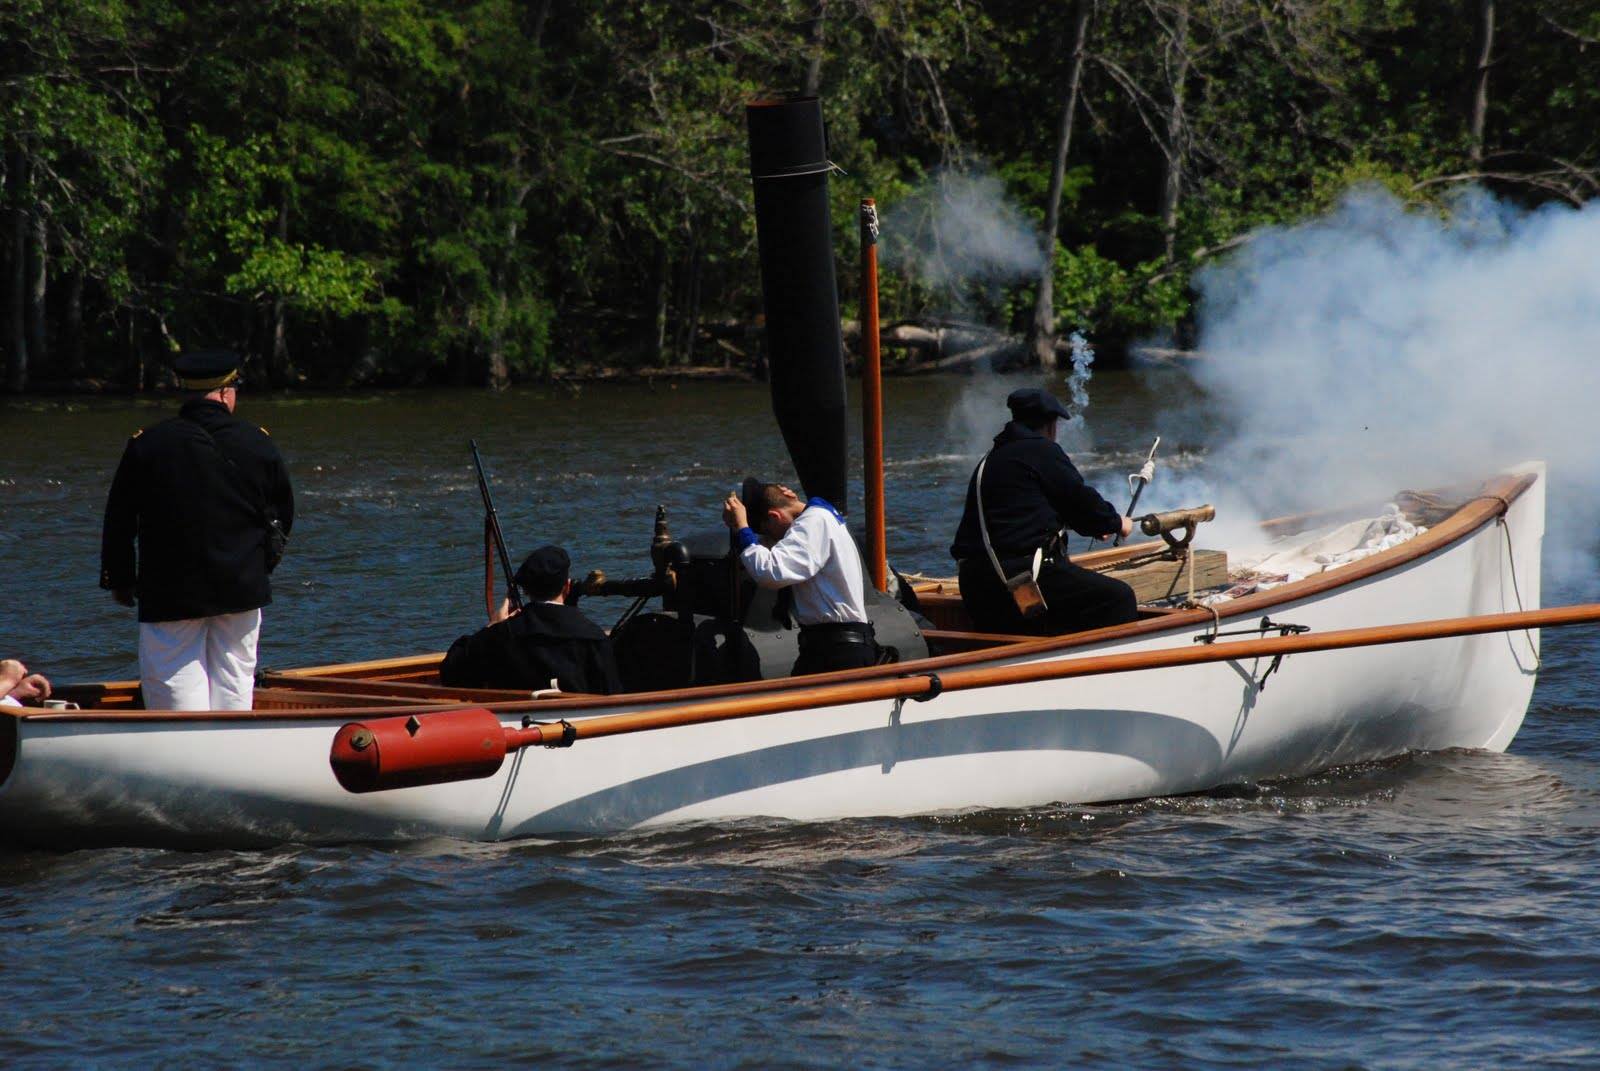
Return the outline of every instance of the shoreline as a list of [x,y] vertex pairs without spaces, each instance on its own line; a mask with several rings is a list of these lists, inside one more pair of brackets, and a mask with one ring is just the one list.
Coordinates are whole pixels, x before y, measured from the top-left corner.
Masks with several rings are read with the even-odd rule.
[[[581,364],[553,366],[543,375],[513,381],[512,387],[577,386],[593,383],[639,384],[649,387],[687,382],[766,383],[764,360],[741,364],[642,366],[622,364]],[[996,360],[995,347],[985,345],[934,360],[885,361],[882,371],[885,378],[933,376],[970,377],[981,374],[1050,371],[1008,360]],[[0,391],[0,401],[45,397],[159,397],[183,393],[173,383],[166,381],[137,390],[124,383],[94,378],[67,380],[35,380],[20,392]],[[247,387],[262,394],[295,393],[336,394],[372,390],[405,392],[434,389],[493,391],[490,387],[471,383],[382,381],[356,383],[300,383],[267,387]],[[1199,352],[1153,347],[1107,347],[1107,352],[1096,352],[1095,370],[1117,370],[1135,367],[1171,367],[1202,359]],[[846,377],[860,379],[859,362],[847,353]]]

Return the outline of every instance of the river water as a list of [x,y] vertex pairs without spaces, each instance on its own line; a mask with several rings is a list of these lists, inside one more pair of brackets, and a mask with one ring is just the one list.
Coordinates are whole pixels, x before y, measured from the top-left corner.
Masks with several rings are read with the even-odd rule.
[[[1544,668],[1525,727],[1507,754],[1437,753],[1183,799],[818,824],[747,821],[570,841],[181,852],[144,849],[0,852],[0,1063],[7,1067],[815,1067],[1055,1066],[1397,1068],[1600,1067],[1600,632],[1546,631]],[[654,506],[665,503],[675,532],[716,525],[719,498],[748,473],[789,473],[762,386],[702,384],[653,390],[641,386],[245,399],[240,412],[268,427],[290,463],[301,513],[264,627],[262,665],[287,666],[438,649],[482,620],[480,508],[465,440],[480,440],[514,555],[547,540],[569,546],[578,569],[643,572]],[[64,681],[134,676],[134,622],[96,587],[100,509],[125,436],[168,413],[171,402],[73,398],[0,401],[0,651]],[[1017,379],[925,379],[888,384],[890,552],[899,568],[943,572],[964,482]],[[1112,497],[1156,429],[1177,470],[1204,468],[1206,432],[1154,428],[1151,410],[1187,388],[1177,372],[1100,373],[1088,422],[1067,444],[1087,475]],[[1545,576],[1546,605],[1597,597],[1593,556],[1570,576]]]

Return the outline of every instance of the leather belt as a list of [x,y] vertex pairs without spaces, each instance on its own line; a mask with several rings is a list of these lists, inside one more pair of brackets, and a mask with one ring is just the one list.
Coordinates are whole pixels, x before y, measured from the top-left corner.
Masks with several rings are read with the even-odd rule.
[[869,623],[821,623],[800,626],[799,644],[802,650],[816,647],[846,644],[875,645],[873,626]]

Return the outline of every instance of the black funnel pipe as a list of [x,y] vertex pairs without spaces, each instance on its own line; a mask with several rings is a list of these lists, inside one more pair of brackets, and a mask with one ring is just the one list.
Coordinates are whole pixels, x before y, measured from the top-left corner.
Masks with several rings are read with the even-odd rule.
[[766,329],[771,391],[775,415],[805,494],[825,498],[842,512],[846,510],[848,439],[842,339],[833,253],[828,191],[828,171],[821,108],[815,97],[748,105],[747,118]]

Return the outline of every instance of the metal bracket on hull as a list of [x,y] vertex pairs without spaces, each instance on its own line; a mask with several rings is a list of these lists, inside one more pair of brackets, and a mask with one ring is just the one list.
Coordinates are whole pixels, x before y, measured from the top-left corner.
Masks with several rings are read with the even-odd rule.
[[1264,616],[1259,625],[1254,628],[1234,630],[1225,632],[1209,632],[1193,637],[1194,643],[1210,644],[1220,637],[1260,634],[1275,630],[1282,636],[1305,633],[1311,631],[1311,626],[1277,622],[1273,622],[1269,616]]
[[[908,698],[913,702],[924,703],[938,697],[943,692],[943,682],[937,673],[930,673],[925,675],[928,681],[927,691],[917,695],[896,697],[891,713],[889,727],[896,730],[900,725],[904,706]],[[886,759],[882,765],[882,772],[886,774],[890,772],[895,764],[895,759]],[[912,679],[908,676],[900,679]]]
[[[1311,631],[1311,626],[1271,621],[1270,616],[1264,616],[1256,628],[1220,632],[1212,631],[1192,638],[1195,643],[1210,645],[1219,637],[1246,635],[1262,635],[1270,631],[1276,630],[1281,638],[1294,634],[1302,634]],[[1257,694],[1264,692],[1267,679],[1280,668],[1284,655],[1280,653],[1273,658],[1267,669],[1260,679],[1251,681]]]
[[560,738],[541,745],[550,748],[562,748],[571,747],[576,739],[576,727],[564,718],[555,723],[534,721],[530,716],[523,716],[522,725],[524,729],[535,727],[547,727],[558,723],[562,730]]

